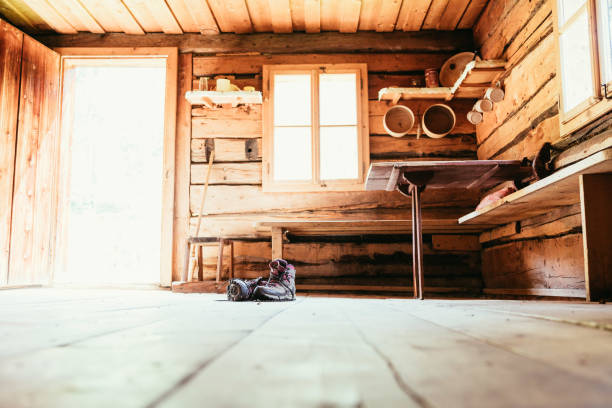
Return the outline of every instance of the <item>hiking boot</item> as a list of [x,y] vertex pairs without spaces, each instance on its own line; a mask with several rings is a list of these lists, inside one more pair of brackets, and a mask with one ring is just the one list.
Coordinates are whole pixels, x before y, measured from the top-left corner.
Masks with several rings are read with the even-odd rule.
[[253,293],[253,298],[261,300],[282,301],[290,301],[295,299],[295,276],[296,272],[293,265],[289,264],[284,260],[280,259],[276,259],[269,264],[270,268],[270,276],[268,280],[264,285],[262,281],[256,288]]
[[235,279],[230,280],[227,289],[227,294],[228,300],[233,301],[238,301],[251,300],[254,291],[256,287],[260,284],[264,284],[267,282],[261,277],[249,280]]

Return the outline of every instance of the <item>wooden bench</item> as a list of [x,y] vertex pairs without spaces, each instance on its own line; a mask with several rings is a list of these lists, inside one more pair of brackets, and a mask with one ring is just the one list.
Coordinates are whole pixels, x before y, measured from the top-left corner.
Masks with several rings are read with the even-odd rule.
[[[287,234],[302,236],[326,236],[412,234],[412,220],[353,220],[301,221],[279,220],[260,222],[256,223],[257,231],[271,234],[272,250],[271,259],[283,258],[283,248]],[[308,291],[378,292],[414,294],[416,286],[396,286],[341,284],[298,284],[296,289]],[[430,234],[443,233],[463,233],[470,234],[479,233],[491,227],[490,225],[459,225],[456,218],[434,219],[423,220],[423,232]],[[427,286],[423,289],[429,293],[473,293],[473,288]]]
[[580,204],[581,210],[585,269],[586,298],[589,302],[612,298],[612,217],[611,213],[612,193],[612,148],[608,148],[564,168],[483,208],[469,213],[458,219],[461,225],[476,225],[487,224],[500,225],[547,213],[558,207]]

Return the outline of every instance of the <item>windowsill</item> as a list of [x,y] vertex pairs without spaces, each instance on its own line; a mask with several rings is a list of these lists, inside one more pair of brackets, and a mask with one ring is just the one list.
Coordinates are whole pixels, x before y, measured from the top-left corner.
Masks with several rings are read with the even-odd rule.
[[262,186],[263,193],[285,193],[308,192],[344,192],[365,191],[365,183],[361,182],[357,183],[353,183],[331,184],[323,186],[310,184],[306,185],[288,184],[275,183],[271,184],[264,182]]
[[[612,111],[612,100],[603,98],[592,104],[589,104],[586,108],[578,113],[573,114],[569,113],[569,119],[565,120],[562,113],[561,115],[560,122],[560,132],[561,138],[564,138],[600,117],[611,111]],[[568,117],[567,113],[565,117]]]

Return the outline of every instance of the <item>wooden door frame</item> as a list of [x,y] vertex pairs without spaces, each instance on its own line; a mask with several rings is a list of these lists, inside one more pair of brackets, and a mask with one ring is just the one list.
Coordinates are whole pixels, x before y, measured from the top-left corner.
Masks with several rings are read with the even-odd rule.
[[[163,156],[162,193],[161,234],[160,259],[160,285],[164,287],[170,287],[172,279],[173,253],[174,196],[175,182],[175,148],[178,74],[178,48],[174,47],[100,48],[92,48],[71,47],[53,49],[60,54],[62,60],[61,73],[62,89],[63,91],[64,61],[68,59],[96,59],[147,58],[164,58],[166,62],[166,73],[164,123]],[[58,217],[58,222],[62,222],[62,217]],[[62,245],[63,252],[66,246]]]

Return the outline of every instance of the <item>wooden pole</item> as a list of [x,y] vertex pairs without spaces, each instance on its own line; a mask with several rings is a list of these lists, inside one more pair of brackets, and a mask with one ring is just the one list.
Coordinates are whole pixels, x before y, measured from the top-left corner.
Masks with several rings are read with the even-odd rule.
[[[214,150],[210,153],[209,161],[208,170],[202,195],[199,209],[198,214],[198,218],[195,237],[198,237],[199,235],[201,224],[203,210],[208,187],[214,159]],[[193,275],[194,271],[200,269],[197,252],[198,245],[191,244],[190,251],[190,261],[187,276],[185,281],[188,283]]]

